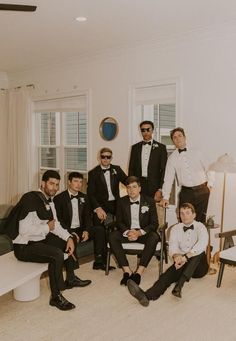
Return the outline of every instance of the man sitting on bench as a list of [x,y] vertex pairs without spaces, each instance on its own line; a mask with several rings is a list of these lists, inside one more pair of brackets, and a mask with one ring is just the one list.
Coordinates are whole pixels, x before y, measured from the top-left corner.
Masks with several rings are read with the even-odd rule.
[[[62,227],[57,219],[55,207],[52,199],[58,190],[60,179],[59,173],[53,170],[48,170],[43,175],[40,190],[26,193],[12,211],[9,216],[7,223],[8,229],[14,229],[8,233],[12,237],[13,241],[14,254],[18,260],[29,262],[49,263],[48,270],[51,292],[51,296],[49,304],[56,307],[61,310],[70,310],[76,307],[74,304],[66,300],[61,293],[62,290],[74,287],[86,286],[92,282],[90,280],[82,281],[74,274],[74,261],[73,257],[74,249],[74,245],[72,237],[69,232]],[[64,264],[66,269],[66,280],[64,283],[63,274],[63,268]],[[64,252],[68,253],[68,259],[64,261]]]

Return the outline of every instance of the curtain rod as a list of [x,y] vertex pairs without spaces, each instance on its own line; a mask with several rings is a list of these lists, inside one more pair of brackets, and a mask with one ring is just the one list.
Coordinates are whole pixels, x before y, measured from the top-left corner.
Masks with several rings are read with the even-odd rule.
[[[4,91],[14,89],[15,90],[23,88],[24,86],[16,86],[18,87],[8,88],[1,88],[0,90]],[[29,84],[25,85],[26,86],[24,87],[31,88],[35,89],[35,85],[33,84]]]

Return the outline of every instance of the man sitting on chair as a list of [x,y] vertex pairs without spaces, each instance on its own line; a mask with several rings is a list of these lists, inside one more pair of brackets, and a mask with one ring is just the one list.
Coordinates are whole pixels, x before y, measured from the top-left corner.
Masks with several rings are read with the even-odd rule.
[[208,268],[207,258],[205,253],[208,242],[208,235],[206,227],[200,222],[195,221],[196,214],[193,206],[189,203],[185,203],[180,206],[180,215],[182,222],[175,225],[171,230],[169,244],[169,253],[175,263],[167,269],[154,284],[152,287],[145,292],[132,280],[128,281],[128,287],[130,294],[136,298],[142,306],[148,306],[150,300],[156,300],[161,296],[172,283],[176,283],[171,293],[175,296],[181,299],[181,291],[185,282],[190,280],[192,278],[200,278],[206,275]]
[[[117,214],[116,212],[117,226],[118,230],[110,233],[109,240],[110,246],[118,262],[124,273],[120,285],[127,285],[128,278],[139,284],[141,280],[141,276],[155,252],[156,246],[159,240],[159,237],[156,231],[158,223],[155,203],[153,198],[140,194],[141,188],[138,178],[134,176],[129,176],[126,181],[126,186],[128,195],[120,199],[117,203]],[[145,245],[140,260],[138,268],[133,274],[130,268],[128,261],[121,243],[131,243],[133,242],[138,242]]]

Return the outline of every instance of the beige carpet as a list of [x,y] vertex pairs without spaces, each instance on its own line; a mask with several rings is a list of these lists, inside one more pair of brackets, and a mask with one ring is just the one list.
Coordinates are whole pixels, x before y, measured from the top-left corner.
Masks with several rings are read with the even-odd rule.
[[[199,280],[193,280],[185,285],[183,293],[183,298],[179,300],[171,295],[171,287],[159,300],[151,302],[148,308],[140,306],[134,298],[130,296],[126,288],[119,285],[122,270],[118,269],[111,272],[109,276],[105,276],[103,271],[95,271],[91,269],[91,262],[81,266],[77,273],[82,279],[89,278],[94,282],[87,288],[75,288],[64,292],[65,297],[76,304],[76,309],[65,313],[48,305],[49,293],[47,277],[41,280],[41,297],[36,301],[24,303],[15,301],[10,293],[0,297],[0,341],[19,341],[23,340],[42,341],[83,341],[87,340],[98,341],[138,340],[150,341],[154,340],[165,341],[179,340],[184,341],[216,341],[221,340],[227,341],[236,340],[236,268],[226,268],[221,289],[216,288],[216,275],[208,275],[204,278]],[[142,287],[146,290],[153,282],[158,274],[157,262],[154,258],[142,279]],[[135,262],[135,256],[130,256],[131,262]]]

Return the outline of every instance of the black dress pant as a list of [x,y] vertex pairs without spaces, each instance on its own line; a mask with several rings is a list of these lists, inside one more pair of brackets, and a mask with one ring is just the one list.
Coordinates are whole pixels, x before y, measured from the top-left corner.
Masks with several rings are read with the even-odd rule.
[[[151,231],[151,232],[147,233],[144,235],[139,237],[135,242],[137,242],[141,243],[145,245],[142,253],[141,256],[139,265],[146,267],[149,263],[151,259],[155,252],[157,243],[160,239],[159,235],[155,232]],[[133,243],[128,240],[128,238],[123,236],[120,231],[114,231],[110,233],[109,237],[109,241],[111,249],[115,256],[120,267],[127,266],[129,266],[128,260],[125,253],[124,249],[122,247],[122,243]]]
[[196,221],[200,221],[204,224],[206,221],[206,217],[209,198],[210,193],[209,189],[206,184],[203,184],[198,186],[192,187],[188,187],[182,186],[181,190],[179,194],[179,207],[184,203],[190,203],[194,206],[196,213]]
[[167,289],[171,284],[180,281],[182,282],[182,285],[185,281],[189,281],[192,278],[200,278],[206,275],[208,271],[208,267],[207,258],[205,252],[204,252],[199,255],[193,257],[179,269],[177,270],[174,264],[167,269],[159,278],[152,287],[148,289],[145,293],[149,300],[155,300],[159,298]]
[[63,274],[63,265],[65,265],[68,280],[73,280],[74,276],[74,261],[72,257],[68,257],[68,259],[64,261],[64,253],[66,246],[66,242],[60,238],[56,236],[51,233],[49,233],[46,239],[36,242],[30,242],[27,244],[14,244],[14,253],[17,259],[21,261],[30,262],[45,263],[49,263],[48,267],[48,271],[50,286],[52,297],[56,296],[65,288]]

